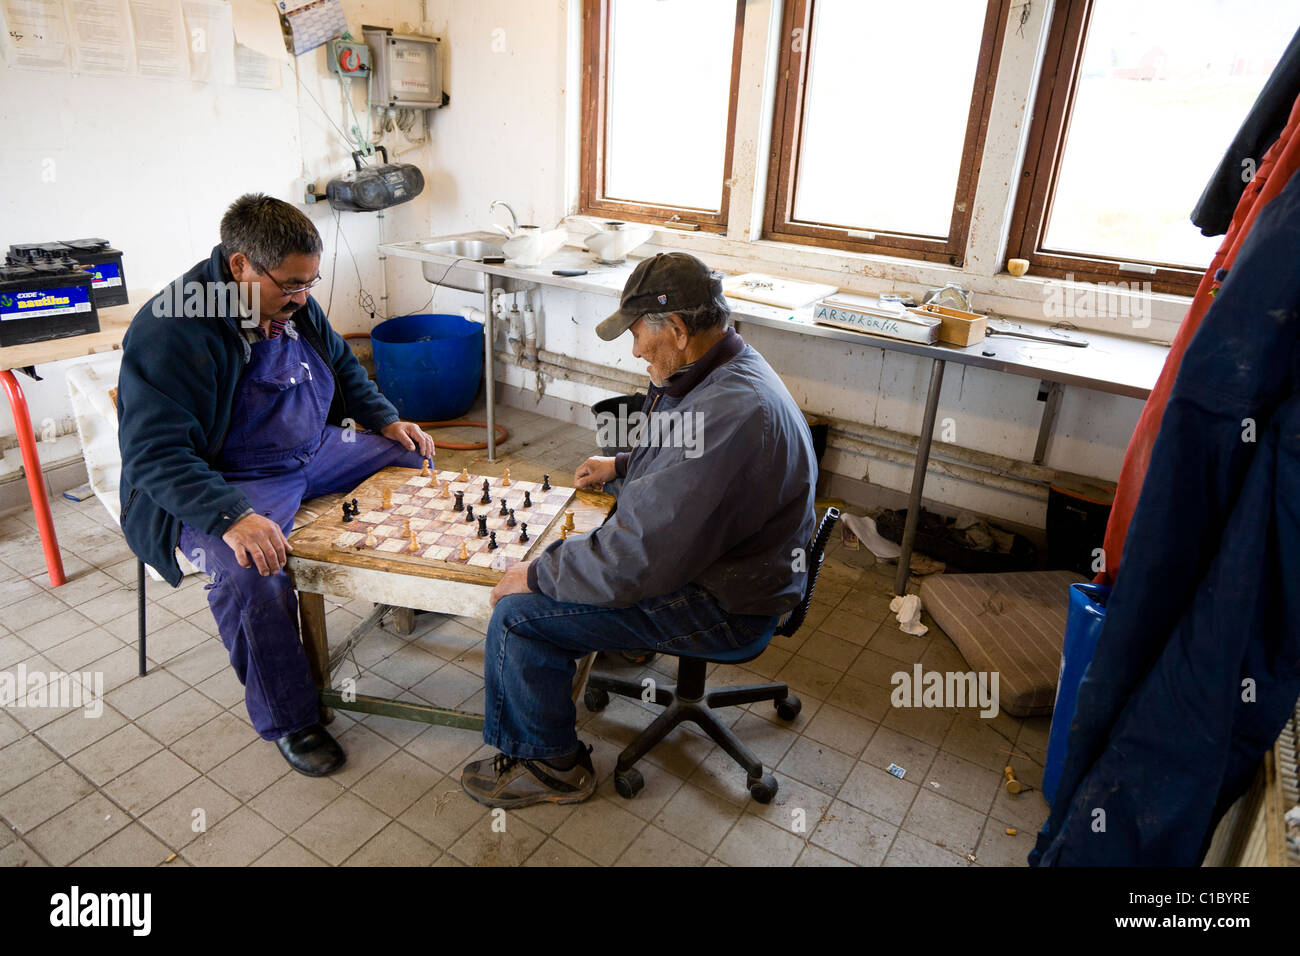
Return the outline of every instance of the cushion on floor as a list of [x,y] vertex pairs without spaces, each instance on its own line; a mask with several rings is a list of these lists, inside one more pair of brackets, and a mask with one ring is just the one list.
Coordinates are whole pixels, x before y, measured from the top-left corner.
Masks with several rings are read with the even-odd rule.
[[1000,709],[1019,717],[1050,714],[1053,709],[1066,624],[1069,585],[1086,579],[1071,571],[1060,571],[981,574],[942,574],[926,577],[919,591],[924,608],[955,645],[973,670],[999,673]]

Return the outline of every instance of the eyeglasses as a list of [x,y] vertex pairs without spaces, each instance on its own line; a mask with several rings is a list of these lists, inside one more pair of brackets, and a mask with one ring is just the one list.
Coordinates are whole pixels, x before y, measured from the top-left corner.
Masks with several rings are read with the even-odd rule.
[[249,258],[250,263],[262,274],[268,276],[284,296],[291,296],[308,291],[322,281],[323,277],[318,273],[316,277],[306,284],[288,288],[272,275],[271,270],[263,266],[255,260]]

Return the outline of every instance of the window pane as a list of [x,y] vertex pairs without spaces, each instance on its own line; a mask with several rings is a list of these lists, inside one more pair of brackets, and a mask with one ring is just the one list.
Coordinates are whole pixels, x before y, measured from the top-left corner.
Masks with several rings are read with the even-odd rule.
[[949,231],[986,11],[986,4],[970,0],[816,0],[793,216],[798,221],[945,238]]
[[614,199],[719,211],[721,201],[737,5],[735,0],[610,0],[609,70],[605,196]]
[[1205,268],[1221,240],[1205,237],[1189,222],[1192,209],[1300,21],[1295,0],[1097,0],[1090,20],[1077,90],[1043,247],[1050,251],[1090,254],[1123,261],[1146,261]]

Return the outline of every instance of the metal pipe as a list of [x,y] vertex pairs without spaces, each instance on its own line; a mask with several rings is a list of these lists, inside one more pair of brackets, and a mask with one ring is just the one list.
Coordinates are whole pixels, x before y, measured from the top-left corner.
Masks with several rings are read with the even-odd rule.
[[0,381],[8,397],[32,505],[43,550],[50,585],[54,587],[63,585],[66,579],[34,434],[32,429],[28,405],[23,391],[10,369],[0,370]]
[[933,362],[922,427],[919,436],[907,514],[895,582],[895,594],[905,595],[910,566],[910,560],[919,519],[922,495],[940,392],[946,361],[937,358]]
[[494,349],[494,324],[492,310],[492,293],[490,281],[485,281],[483,290],[484,332],[484,364],[487,441],[487,458],[489,462],[495,461],[496,432],[495,427],[495,397],[494,382],[495,372],[493,359]]

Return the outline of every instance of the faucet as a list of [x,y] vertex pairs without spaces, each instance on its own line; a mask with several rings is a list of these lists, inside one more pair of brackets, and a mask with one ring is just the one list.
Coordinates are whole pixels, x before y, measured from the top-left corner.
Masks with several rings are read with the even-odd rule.
[[[506,202],[502,200],[493,200],[490,205],[489,211],[493,213],[498,205],[505,207],[510,214],[512,219],[512,226],[509,236],[515,235],[519,230],[519,226],[517,217],[511,206]],[[495,227],[500,229],[501,227]]]

